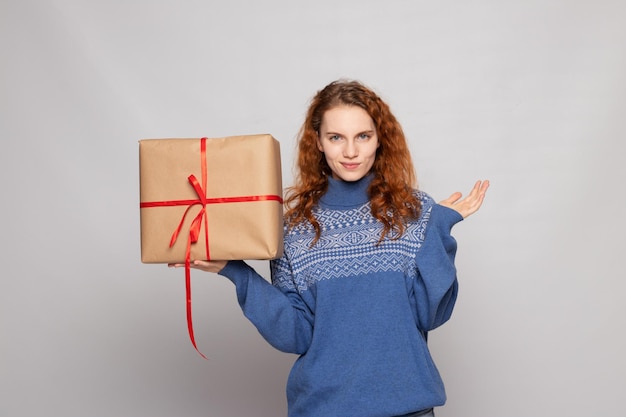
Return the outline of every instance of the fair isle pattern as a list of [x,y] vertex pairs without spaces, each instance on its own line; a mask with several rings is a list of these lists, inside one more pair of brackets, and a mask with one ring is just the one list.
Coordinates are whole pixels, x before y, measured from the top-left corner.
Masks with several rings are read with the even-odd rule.
[[272,263],[272,273],[274,285],[290,290],[306,291],[320,281],[383,272],[396,271],[413,278],[417,275],[415,257],[425,239],[425,232],[434,202],[426,193],[418,191],[417,195],[422,203],[422,213],[419,219],[409,224],[403,236],[396,240],[386,238],[380,245],[376,245],[381,235],[382,225],[371,215],[371,205],[367,203],[357,208],[344,210],[317,209],[314,214],[322,226],[322,234],[315,246],[310,248],[316,234],[310,224],[302,224],[285,232],[285,253],[282,258]]

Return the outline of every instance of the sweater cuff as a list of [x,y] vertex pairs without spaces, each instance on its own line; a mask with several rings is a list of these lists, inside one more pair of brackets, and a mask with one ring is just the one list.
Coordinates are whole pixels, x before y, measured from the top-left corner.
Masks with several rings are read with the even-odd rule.
[[463,216],[455,210],[445,206],[439,204],[435,204],[434,207],[440,214],[442,223],[448,225],[449,225],[450,229],[456,224],[463,220],[464,220]]
[[227,262],[227,263],[218,274],[227,278],[234,283],[237,284],[238,279],[241,279],[247,275],[246,273],[251,268],[244,261],[238,260],[232,260]]

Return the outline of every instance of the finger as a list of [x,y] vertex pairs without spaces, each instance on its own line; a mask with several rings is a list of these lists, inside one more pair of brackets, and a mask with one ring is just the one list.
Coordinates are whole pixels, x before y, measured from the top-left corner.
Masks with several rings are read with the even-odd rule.
[[477,197],[477,202],[480,204],[478,205],[482,204],[488,188],[489,188],[489,181],[485,180],[480,185],[478,189],[476,197]]
[[[195,260],[190,262],[190,267],[196,267],[201,268],[209,266],[209,263],[204,261],[199,261]],[[168,267],[172,267],[177,268],[186,266],[185,265],[185,263],[168,263]]]
[[485,180],[485,181],[478,180],[474,185],[471,191],[468,196],[481,202],[489,186],[489,181]]
[[486,180],[482,183],[481,188],[481,193],[484,195],[487,191],[490,185],[490,184],[489,180]]
[[441,202],[442,203],[451,205],[455,203],[462,197],[462,193],[460,192],[455,192],[446,199]]
[[480,194],[483,182],[484,181],[479,180],[477,181],[476,181],[469,194],[473,196]]
[[480,183],[478,189],[477,193],[473,202],[472,203],[472,212],[476,212],[481,207],[485,197],[486,192],[489,187],[489,181],[485,180]]

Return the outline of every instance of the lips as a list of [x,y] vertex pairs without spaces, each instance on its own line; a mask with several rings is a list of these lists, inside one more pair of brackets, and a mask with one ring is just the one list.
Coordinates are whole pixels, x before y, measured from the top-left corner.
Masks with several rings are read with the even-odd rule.
[[358,163],[341,163],[341,164],[344,168],[349,170],[353,170],[359,167],[360,164]]

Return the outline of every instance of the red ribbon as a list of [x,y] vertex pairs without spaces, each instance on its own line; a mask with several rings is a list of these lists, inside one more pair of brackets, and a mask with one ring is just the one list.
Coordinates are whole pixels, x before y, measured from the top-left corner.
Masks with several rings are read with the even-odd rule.
[[192,319],[191,282],[191,263],[190,259],[191,249],[191,245],[197,243],[200,236],[201,227],[203,222],[205,223],[205,237],[206,259],[210,260],[208,229],[208,223],[206,209],[207,204],[215,204],[245,202],[268,201],[276,201],[282,204],[284,199],[277,195],[261,195],[232,197],[210,198],[206,198],[207,179],[206,143],[207,137],[200,139],[201,166],[202,184],[199,183],[197,179],[193,174],[189,175],[188,180],[199,199],[183,200],[176,200],[149,202],[140,202],[140,208],[166,207],[169,206],[187,206],[179,224],[172,235],[169,246],[172,247],[175,243],[182,229],[186,216],[191,208],[199,203],[202,207],[190,225],[185,256],[186,311],[189,336],[193,346],[200,355],[205,359],[207,359],[205,355],[201,353],[197,347],[194,334]]

